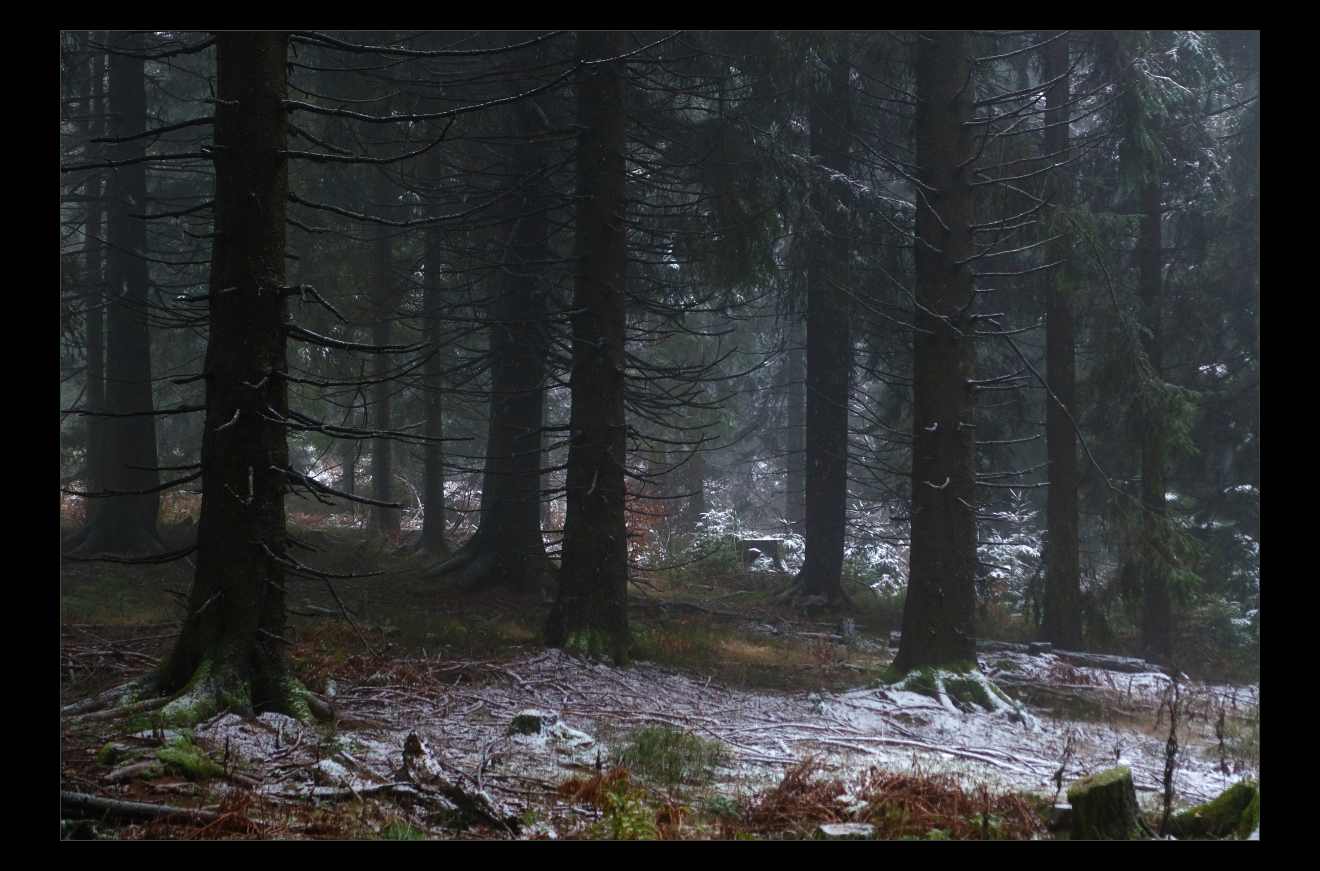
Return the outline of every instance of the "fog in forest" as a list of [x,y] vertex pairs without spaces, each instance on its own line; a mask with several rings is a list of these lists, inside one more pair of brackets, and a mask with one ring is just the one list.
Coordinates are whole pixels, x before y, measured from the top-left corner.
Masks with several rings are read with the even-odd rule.
[[1259,31],[846,31],[142,32],[63,30],[60,35],[61,839],[1258,839],[1260,622]]

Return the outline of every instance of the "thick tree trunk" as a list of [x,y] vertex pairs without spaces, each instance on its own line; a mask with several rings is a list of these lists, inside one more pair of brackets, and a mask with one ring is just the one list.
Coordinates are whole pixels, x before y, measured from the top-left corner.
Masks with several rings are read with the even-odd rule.
[[[372,294],[374,302],[372,314],[372,342],[377,345],[389,345],[394,317],[394,295],[392,287],[392,239],[385,227],[378,227],[372,246],[373,269]],[[393,382],[385,380],[392,366],[393,355],[389,353],[373,354],[372,376],[378,381],[372,386],[371,427],[378,432],[393,430]],[[371,460],[372,498],[378,502],[393,503],[393,442],[391,438],[379,437],[373,439]],[[371,526],[379,531],[394,532],[400,528],[400,513],[398,509],[374,504],[371,508]],[[387,182],[382,178],[376,189],[376,199],[380,208],[391,193]]]
[[[454,557],[427,573],[433,577],[457,572],[461,589],[501,583],[528,592],[549,585],[555,569],[546,554],[541,527],[541,462],[546,370],[551,348],[547,331],[548,289],[540,278],[550,257],[548,211],[553,206],[546,186],[547,158],[536,141],[519,146],[507,165],[511,189],[503,204],[504,251],[492,278],[493,292],[486,310],[490,324],[491,400],[478,530]],[[520,123],[525,134],[544,128],[527,106]]]
[[423,300],[424,316],[424,336],[428,357],[423,369],[423,397],[425,405],[424,434],[430,440],[424,446],[423,493],[423,524],[418,550],[445,555],[450,551],[446,536],[444,498],[445,462],[443,443],[437,440],[443,438],[443,362],[439,354],[441,331],[440,315],[442,307],[443,285],[440,275],[442,266],[439,232],[429,227],[424,235],[425,253]]
[[[1069,237],[1061,222],[1053,230],[1060,236],[1049,248],[1048,261],[1063,263],[1050,278],[1046,291],[1046,356],[1048,387],[1046,426],[1049,484],[1047,510],[1048,545],[1046,555],[1043,638],[1063,650],[1081,650],[1083,646],[1079,573],[1079,473],[1074,424],[1076,388],[1072,266]],[[1059,79],[1046,95],[1046,152],[1055,163],[1066,163],[1070,146],[1068,121],[1070,92],[1068,41],[1062,34],[1046,48],[1045,79]],[[1070,205],[1072,178],[1067,168],[1056,171],[1054,198],[1056,210],[1066,209]]]
[[[1141,468],[1142,536],[1141,558],[1143,595],[1142,638],[1144,654],[1167,662],[1173,650],[1173,627],[1170,556],[1162,544],[1163,532],[1161,527],[1167,516],[1164,471],[1169,447],[1161,425],[1150,417],[1155,411],[1147,408],[1142,425]],[[1155,377],[1162,380],[1162,278],[1161,185],[1157,177],[1144,182],[1140,191],[1141,219],[1138,244],[1139,290],[1146,333],[1143,338],[1144,348]]]
[[848,65],[839,60],[828,72],[827,81],[819,85],[810,104],[811,150],[823,168],[812,191],[812,203],[819,225],[813,234],[808,271],[805,414],[805,556],[801,572],[786,594],[797,597],[811,596],[833,605],[848,605],[841,583],[846,527],[848,447],[848,415],[853,356],[850,332],[849,229],[846,188],[828,179],[833,172],[848,174],[852,124]]
[[967,32],[936,32],[919,35],[916,51],[916,160],[920,189],[916,217],[916,277],[914,322],[912,508],[909,582],[904,609],[901,644],[894,665],[900,672],[923,666],[975,661],[974,631],[976,552],[975,399],[969,380],[973,370],[973,230],[972,169],[974,100],[972,39]]
[[172,653],[153,674],[156,691],[184,693],[161,711],[166,722],[196,722],[224,709],[245,713],[271,709],[307,719],[315,700],[288,672],[282,650],[284,629],[285,475],[289,463],[285,429],[269,418],[287,415],[285,264],[285,216],[288,197],[286,92],[287,35],[280,33],[223,32],[216,39],[217,64],[215,237],[210,285],[210,329],[205,364],[207,374],[206,421],[202,447],[203,489],[196,571],[183,629]]
[[[567,476],[567,507],[559,595],[546,624],[549,643],[574,651],[609,654],[617,665],[628,663],[630,638],[627,620],[628,555],[625,516],[625,388],[626,289],[628,263],[625,156],[627,144],[627,68],[623,59],[581,67],[578,80],[577,196],[575,200],[575,252],[577,261],[573,299],[570,440]],[[625,32],[580,32],[577,37],[579,58],[590,61],[618,58],[628,50]]]
[[[108,254],[106,268],[107,289],[104,408],[113,413],[143,412],[153,409],[150,337],[148,327],[148,277],[145,221],[131,216],[148,210],[145,162],[116,168],[109,176],[107,220]],[[153,488],[160,484],[154,416],[110,417],[100,421],[103,484],[104,490],[135,491]],[[160,493],[111,497],[91,515],[95,522],[78,536],[77,547],[86,552],[133,552],[158,548],[157,525]],[[111,54],[109,66],[109,102],[111,135],[122,137],[143,131],[147,125],[144,61],[121,54]],[[111,158],[122,160],[142,155],[147,139],[112,145],[108,150]],[[143,39],[138,34],[116,34],[111,40],[123,51],[141,51]]]

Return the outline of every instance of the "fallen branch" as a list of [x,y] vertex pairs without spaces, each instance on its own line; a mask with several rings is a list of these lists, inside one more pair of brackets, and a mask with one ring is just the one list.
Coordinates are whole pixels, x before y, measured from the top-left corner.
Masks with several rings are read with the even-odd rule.
[[173,816],[183,816],[196,822],[211,823],[219,819],[219,814],[210,811],[149,803],[123,801],[94,796],[88,794],[61,791],[61,814],[63,818],[87,817],[114,818],[125,820],[153,820]]

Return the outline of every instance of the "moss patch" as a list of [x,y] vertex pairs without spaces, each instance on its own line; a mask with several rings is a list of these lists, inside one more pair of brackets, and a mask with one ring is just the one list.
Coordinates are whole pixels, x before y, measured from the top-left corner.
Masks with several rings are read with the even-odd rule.
[[156,757],[161,761],[190,780],[200,780],[224,775],[224,769],[186,737],[180,737],[170,742],[156,751]]
[[1259,784],[1252,781],[1242,781],[1235,784],[1212,801],[1195,807],[1174,816],[1170,819],[1167,833],[1179,838],[1224,838],[1232,836],[1245,840],[1259,823]]

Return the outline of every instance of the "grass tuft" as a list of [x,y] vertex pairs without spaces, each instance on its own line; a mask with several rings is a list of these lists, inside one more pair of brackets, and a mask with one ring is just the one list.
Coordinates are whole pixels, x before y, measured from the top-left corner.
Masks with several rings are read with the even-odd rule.
[[681,784],[702,785],[709,783],[715,778],[718,768],[728,762],[728,751],[721,742],[704,739],[688,731],[662,724],[640,727],[632,731],[629,741],[618,754],[619,761],[644,779],[671,788]]

